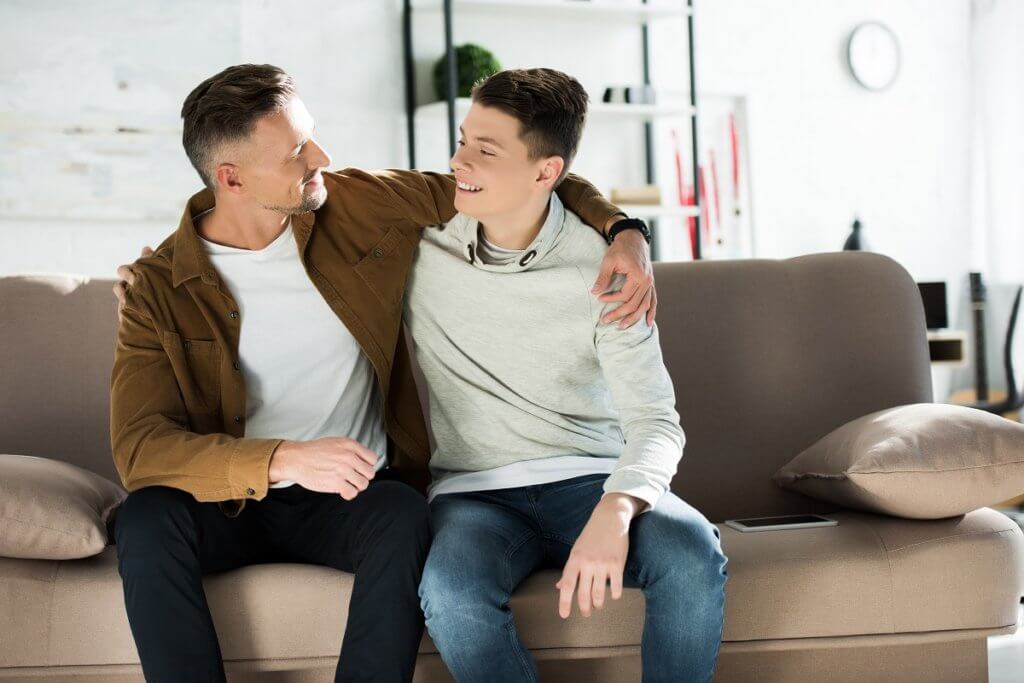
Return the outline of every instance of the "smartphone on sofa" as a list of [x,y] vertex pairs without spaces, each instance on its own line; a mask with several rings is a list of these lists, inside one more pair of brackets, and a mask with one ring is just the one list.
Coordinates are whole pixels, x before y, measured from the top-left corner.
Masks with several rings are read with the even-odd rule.
[[728,520],[724,521],[726,525],[742,532],[750,532],[791,529],[810,528],[826,526],[834,526],[838,524],[837,520],[814,514],[802,514]]

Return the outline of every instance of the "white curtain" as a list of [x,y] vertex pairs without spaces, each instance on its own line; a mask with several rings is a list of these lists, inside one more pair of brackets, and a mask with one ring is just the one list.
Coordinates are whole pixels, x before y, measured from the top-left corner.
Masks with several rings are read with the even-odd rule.
[[[1003,366],[1004,341],[1013,296],[1018,285],[1024,284],[1024,135],[1024,47],[1024,3],[1017,0],[972,0],[971,45],[972,114],[971,131],[971,184],[965,199],[970,202],[971,270],[981,272],[987,287],[986,330],[989,386],[993,389],[1005,389]],[[1023,309],[1018,318],[1014,343],[1015,368],[1018,389],[1024,379],[1024,313]],[[974,387],[974,372],[973,367],[960,371],[954,379],[955,388]],[[960,318],[971,333],[970,312]]]

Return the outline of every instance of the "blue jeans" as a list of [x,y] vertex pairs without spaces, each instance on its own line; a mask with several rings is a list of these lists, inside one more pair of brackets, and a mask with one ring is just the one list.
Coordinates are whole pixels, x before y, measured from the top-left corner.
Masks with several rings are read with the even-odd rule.
[[[538,681],[537,669],[514,624],[508,601],[518,585],[537,568],[562,568],[600,498],[606,474],[594,474],[553,483],[489,491],[438,495],[431,504],[431,524],[434,536],[419,591],[428,631],[456,681]],[[721,550],[719,530],[699,512],[669,491],[651,510],[633,519],[623,585],[642,590],[646,603],[641,652],[643,681],[699,682],[712,679],[722,636],[727,559]],[[551,590],[552,614],[556,614],[558,593]],[[589,617],[601,619],[601,611]]]

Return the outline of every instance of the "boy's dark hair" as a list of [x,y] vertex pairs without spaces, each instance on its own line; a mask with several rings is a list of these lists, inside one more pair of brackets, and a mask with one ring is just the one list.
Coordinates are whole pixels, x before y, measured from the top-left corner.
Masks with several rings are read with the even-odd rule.
[[569,172],[569,167],[576,154],[586,119],[589,98],[583,87],[575,78],[557,70],[546,68],[504,70],[482,79],[475,84],[472,91],[472,101],[482,105],[499,109],[520,121],[520,137],[526,145],[530,159],[559,155],[565,162],[564,170],[554,185],[559,184]]
[[281,111],[296,92],[292,78],[280,68],[272,65],[241,64],[229,67],[199,84],[185,99],[181,112],[184,123],[182,140],[187,156],[205,184],[211,191],[215,190],[215,152],[220,145],[246,139],[252,132],[258,120],[263,116]]

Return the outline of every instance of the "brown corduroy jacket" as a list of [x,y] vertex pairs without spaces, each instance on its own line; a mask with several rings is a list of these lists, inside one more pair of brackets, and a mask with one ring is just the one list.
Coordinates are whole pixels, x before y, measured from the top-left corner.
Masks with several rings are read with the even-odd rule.
[[[241,319],[235,301],[210,262],[197,236],[193,217],[215,205],[213,193],[204,189],[189,200],[177,230],[150,255],[135,262],[135,282],[126,292],[115,352],[111,389],[111,437],[114,462],[127,491],[157,484],[182,489],[202,502],[217,502],[225,515],[237,516],[248,499],[261,500],[269,489],[269,462],[281,439],[245,437],[246,389],[238,358]],[[452,175],[393,170],[371,173],[354,169],[323,173],[328,199],[319,210],[294,216],[292,227],[306,273],[340,321],[348,328],[371,363],[384,400],[390,463],[405,481],[423,492],[429,480],[427,434],[401,324],[404,289],[423,226],[441,224],[453,218],[455,185]],[[565,205],[599,231],[620,211],[587,182],[571,174],[557,190]]]

